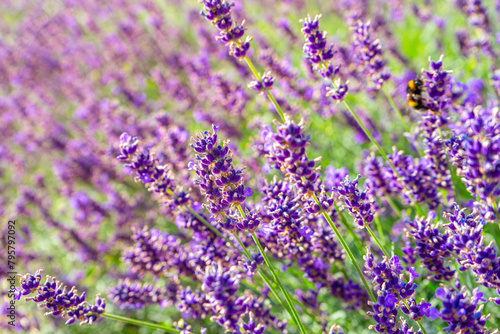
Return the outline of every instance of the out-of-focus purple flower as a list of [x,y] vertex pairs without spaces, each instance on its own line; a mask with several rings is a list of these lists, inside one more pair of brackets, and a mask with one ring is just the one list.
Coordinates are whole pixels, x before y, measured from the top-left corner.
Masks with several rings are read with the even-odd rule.
[[378,39],[373,40],[370,34],[371,27],[369,22],[358,21],[352,28],[354,35],[355,54],[358,60],[362,65],[366,74],[371,80],[371,85],[369,85],[369,90],[373,92],[379,91],[385,82],[390,79],[390,70],[385,66],[386,62],[382,57],[382,47]]
[[175,302],[177,286],[178,285],[172,284],[172,289],[155,287],[150,284],[137,281],[131,281],[127,279],[121,281],[110,289],[109,295],[112,299],[120,308],[127,309],[135,309],[136,311],[151,304],[158,304],[164,307]]
[[467,0],[465,1],[457,1],[457,5],[467,17],[467,21],[470,27],[469,31],[474,31],[474,32],[468,42],[468,48],[478,54],[481,52],[495,59],[497,55],[490,42],[493,31],[488,15],[488,10],[484,5],[482,0]]
[[274,83],[274,79],[270,72],[266,72],[261,78],[261,80],[257,80],[250,82],[248,86],[261,93],[266,92],[270,90]]
[[19,300],[22,294],[24,296],[35,293],[34,296],[26,298],[26,301],[32,301],[38,304],[40,308],[45,308],[49,310],[45,315],[59,316],[69,318],[65,324],[70,325],[77,321],[81,324],[91,324],[100,318],[105,311],[105,303],[103,298],[102,300],[98,294],[94,305],[85,301],[85,291],[79,296],[75,286],[68,292],[63,284],[54,278],[48,275],[45,284],[40,284],[42,270],[40,269],[34,275],[28,274],[24,275],[20,275],[20,288],[16,288],[15,298]]
[[162,233],[158,230],[145,227],[141,229],[134,228],[132,238],[134,245],[123,252],[123,259],[130,267],[132,272],[138,274],[140,278],[147,274],[151,274],[155,277],[169,276],[176,279],[179,275],[192,276],[193,269],[188,255],[176,237],[167,233]]

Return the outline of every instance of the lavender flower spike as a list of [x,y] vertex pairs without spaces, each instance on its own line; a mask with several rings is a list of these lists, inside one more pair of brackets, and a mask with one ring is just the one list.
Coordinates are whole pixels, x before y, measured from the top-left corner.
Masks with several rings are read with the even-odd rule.
[[322,15],[318,15],[312,20],[310,16],[300,21],[303,25],[302,31],[305,41],[303,51],[313,68],[321,76],[332,81],[332,86],[328,87],[326,95],[338,102],[343,100],[348,91],[348,83],[342,84],[339,79],[336,78],[340,71],[340,67],[332,65],[332,60],[336,52],[333,49],[333,45],[327,48],[327,32],[319,30],[319,20]]
[[447,322],[449,326],[444,328],[444,332],[454,333],[477,334],[498,333],[498,330],[491,330],[485,327],[487,321],[490,317],[489,313],[487,316],[481,314],[484,304],[478,306],[479,301],[487,301],[483,298],[483,293],[479,292],[477,287],[474,289],[471,297],[469,299],[465,285],[463,288],[457,281],[457,289],[446,286],[441,287],[436,290],[436,298],[440,299],[443,303],[442,308],[438,314],[441,319]]
[[251,36],[247,36],[245,41],[241,40],[245,32],[244,21],[239,25],[233,22],[231,15],[231,9],[234,5],[234,3],[231,4],[224,0],[203,0],[199,1],[203,4],[204,10],[200,13],[219,29],[219,34],[216,38],[230,47],[230,54],[241,60],[245,57],[250,47]]
[[364,228],[366,222],[368,225],[373,219],[373,214],[372,210],[373,204],[373,199],[369,198],[368,189],[361,191],[358,190],[358,181],[361,175],[358,175],[355,180],[350,180],[349,176],[346,176],[340,187],[333,189],[339,194],[341,199],[343,199],[345,204],[344,207],[348,209],[350,214],[354,218],[355,222],[359,228]]
[[15,295],[15,299],[19,300],[21,296],[35,294],[34,296],[26,298],[26,301],[32,301],[38,304],[40,307],[48,309],[47,315],[67,317],[66,325],[72,324],[78,320],[82,324],[91,324],[101,317],[105,310],[105,303],[103,298],[102,300],[98,294],[94,305],[85,301],[85,291],[80,296],[74,286],[68,292],[64,285],[53,277],[47,276],[46,282],[41,286],[40,283],[42,270],[40,269],[33,276],[32,274],[20,275],[20,288],[16,288]]
[[217,134],[218,127],[213,124],[212,131],[206,131],[197,135],[196,138],[191,138],[191,143],[190,145],[197,154],[196,157],[197,163],[190,163],[191,168],[195,170],[198,177],[194,183],[198,186],[208,202],[205,206],[214,218],[221,222],[225,220],[229,209],[237,206],[244,202],[246,198],[252,195],[252,190],[248,187],[244,187],[244,169],[236,169],[233,164],[232,157],[232,153],[229,147],[229,141],[219,141]]

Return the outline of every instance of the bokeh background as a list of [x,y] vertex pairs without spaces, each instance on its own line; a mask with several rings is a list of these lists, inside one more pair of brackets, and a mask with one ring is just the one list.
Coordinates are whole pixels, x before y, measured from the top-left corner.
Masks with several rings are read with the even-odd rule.
[[[144,146],[153,148],[161,156],[175,156],[182,171],[193,156],[188,146],[189,136],[218,124],[221,137],[231,139],[237,165],[247,165],[248,185],[255,189],[274,173],[256,153],[254,142],[262,125],[272,123],[274,108],[266,98],[246,86],[253,78],[246,64],[228,55],[227,49],[215,39],[216,29],[199,14],[201,5],[195,1],[136,0],[43,0],[39,1],[1,0],[0,5],[0,209],[2,230],[6,232],[8,219],[16,218],[16,272],[34,272],[39,268],[71,286],[76,285],[91,297],[96,293],[106,294],[129,270],[121,260],[122,251],[131,245],[132,226],[151,226],[166,232],[179,233],[164,208],[116,159],[120,134],[125,131],[138,136]],[[428,62],[428,58],[438,59],[443,53],[447,69],[470,90],[480,90],[485,97],[498,95],[499,87],[492,84],[493,68],[500,63],[479,48],[467,46],[465,41],[484,40],[484,32],[473,24],[461,1],[435,1],[375,0],[371,1],[237,0],[232,11],[237,22],[246,21],[247,34],[254,37],[249,54],[261,73],[270,68],[276,79],[273,92],[288,114],[297,119],[304,118],[311,138],[310,156],[322,156],[322,169],[346,167],[352,176],[361,171],[362,161],[372,146],[344,107],[324,97],[324,85],[314,74],[304,57],[300,18],[322,13],[321,28],[327,31],[345,65],[342,69],[356,78],[356,66],[352,61],[352,19],[357,16],[371,21],[375,37],[380,40],[392,77],[386,87],[409,122],[420,117],[406,106],[406,85]],[[358,77],[358,81],[351,80],[347,99],[385,148],[395,146],[414,154],[385,95],[366,93],[367,78]],[[17,305],[17,331],[35,333],[151,333],[149,329],[103,320],[92,326],[66,326],[56,318],[46,316],[31,303],[19,301]],[[319,297],[321,309],[328,314],[328,320],[349,329],[347,333],[368,333],[369,318],[360,310],[348,313],[343,303],[324,292]],[[154,304],[138,311],[121,310],[108,299],[108,311],[134,318],[172,324],[181,317],[175,307],[162,308]],[[483,1],[493,31],[486,33],[492,49],[499,53],[500,2]],[[284,274],[288,285],[307,287],[313,283]],[[6,253],[0,253],[0,274],[6,274]],[[209,333],[222,333],[220,326],[210,325]],[[192,320],[194,330],[209,322]],[[0,329],[10,331],[3,316]],[[392,226],[385,226],[386,234],[391,234]],[[3,294],[7,285],[2,278]]]

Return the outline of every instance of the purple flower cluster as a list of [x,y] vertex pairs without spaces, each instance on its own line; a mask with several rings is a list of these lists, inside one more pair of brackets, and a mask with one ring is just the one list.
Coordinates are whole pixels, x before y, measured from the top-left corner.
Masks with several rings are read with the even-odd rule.
[[[476,278],[477,283],[500,292],[500,257],[497,256],[497,250],[493,240],[487,246],[484,241],[483,228],[486,223],[485,219],[475,210],[470,214],[466,216],[465,209],[461,209],[456,205],[453,213],[446,213],[444,214],[451,222],[447,225],[454,249],[458,255],[458,262],[462,267],[459,269],[463,271],[471,269]],[[490,299],[500,306],[500,297]]]
[[451,161],[457,168],[457,174],[460,175],[470,194],[478,199],[483,214],[488,221],[493,221],[499,212],[495,212],[494,205],[498,200],[500,193],[498,186],[500,182],[500,127],[497,119],[498,107],[488,108],[483,108],[479,106],[472,110],[466,109],[462,112],[463,123],[459,130],[460,132],[451,138],[446,143],[446,147],[448,152],[452,158]]
[[347,175],[344,180],[345,181],[340,182],[340,187],[334,189],[334,191],[338,193],[341,199],[343,199],[345,204],[344,207],[348,209],[349,213],[354,219],[354,221],[358,228],[364,228],[365,224],[369,224],[372,222],[373,218],[372,208],[374,199],[369,197],[366,187],[362,192],[358,188],[358,181],[361,175],[357,175],[356,179],[352,180]]
[[432,164],[425,158],[415,158],[409,155],[403,155],[404,151],[398,151],[394,150],[393,154],[388,157],[392,162],[399,175],[399,179],[391,168],[386,167],[386,178],[391,184],[393,189],[399,189],[402,193],[404,199],[410,203],[412,199],[418,203],[426,203],[430,209],[434,209],[438,207],[440,203],[440,197],[437,188],[436,176],[432,168]]
[[237,169],[233,166],[232,153],[228,146],[229,142],[218,141],[217,136],[218,127],[212,126],[214,132],[206,131],[197,135],[196,138],[192,138],[191,148],[197,153],[196,157],[197,163],[192,163],[191,168],[195,170],[198,177],[194,183],[198,186],[208,202],[204,205],[214,218],[220,222],[225,221],[223,225],[230,229],[237,223],[231,224],[232,217],[228,214],[228,210],[242,204],[246,198],[252,195],[252,190],[248,187],[244,187],[244,169]]
[[66,291],[66,287],[60,282],[53,277],[47,276],[45,284],[40,284],[42,271],[40,268],[33,276],[32,274],[20,275],[20,288],[16,288],[15,295],[15,299],[19,300],[22,296],[26,296],[35,293],[33,297],[26,298],[26,301],[32,301],[38,304],[40,307],[48,309],[47,315],[66,317],[69,318],[65,324],[69,325],[79,321],[81,325],[86,324],[90,325],[101,317],[105,310],[106,305],[104,299],[100,299],[100,294],[96,296],[95,304],[91,304],[85,301],[85,291],[80,296],[74,286],[70,291]]
[[[419,320],[424,316],[429,316],[430,308],[430,304],[422,300],[419,304],[415,301],[414,296],[417,285],[414,283],[414,279],[419,276],[412,267],[408,272],[410,279],[406,282],[404,279],[403,269],[400,264],[399,258],[395,255],[390,259],[385,256],[382,262],[375,262],[373,254],[368,251],[364,257],[366,270],[365,273],[371,277],[378,296],[376,302],[367,302],[372,306],[373,311],[367,313],[373,317],[377,324],[369,327],[370,329],[374,329],[379,333],[403,333],[404,324],[397,322],[397,317],[399,309],[410,317],[411,320]],[[408,303],[409,309],[404,303]]]
[[406,221],[407,227],[407,234],[415,243],[415,251],[425,268],[433,274],[433,279],[440,281],[450,281],[456,272],[450,268],[447,259],[454,257],[453,241],[448,233],[441,233],[437,225],[431,225],[435,215],[429,215],[427,219],[421,218],[417,218],[413,221]]
[[451,86],[449,72],[442,69],[443,61],[442,63],[443,56],[441,56],[438,61],[433,61],[429,58],[430,65],[429,66],[429,70],[424,70],[423,75],[424,89],[426,94],[425,105],[429,111],[438,114],[447,109],[451,99]]
[[206,268],[202,286],[207,302],[204,306],[211,309],[213,313],[211,320],[217,322],[228,331],[235,331],[238,327],[238,323],[242,317],[247,311],[252,301],[252,297],[247,295],[239,296],[235,296],[241,279],[241,275],[236,267],[224,268],[221,263],[214,262]]
[[437,315],[444,321],[448,323],[448,327],[444,328],[444,332],[455,333],[476,334],[498,333],[498,330],[491,330],[485,327],[486,321],[490,318],[490,314],[485,316],[481,314],[484,304],[478,306],[479,301],[486,301],[483,297],[483,293],[479,292],[478,288],[474,289],[469,299],[465,286],[461,287],[460,283],[456,282],[456,288],[448,286],[444,286],[437,289],[435,297],[442,301],[442,308]]
[[336,52],[333,49],[333,44],[328,49],[327,44],[327,32],[319,30],[319,20],[322,15],[318,15],[313,19],[309,16],[301,21],[303,25],[302,32],[304,36],[305,40],[303,51],[309,61],[312,65],[313,69],[317,71],[321,76],[332,81],[332,87],[327,87],[327,96],[329,96],[336,101],[342,101],[348,93],[348,87],[347,82],[342,84],[339,79],[335,80],[340,71],[340,67],[332,65],[332,60]]
[[[167,233],[162,233],[158,230],[145,227],[141,229],[134,228],[132,238],[134,245],[123,252],[123,260],[131,267],[131,272],[137,274],[141,277],[147,274],[151,274],[155,277],[168,276],[176,279],[180,275],[192,276],[193,269],[190,263],[189,254],[185,251],[176,237]],[[169,269],[176,269],[172,271]]]
[[358,21],[352,28],[354,35],[355,54],[360,64],[364,67],[365,75],[370,78],[372,84],[369,88],[370,91],[377,92],[390,77],[390,70],[385,66],[386,62],[382,57],[382,47],[378,39],[373,40],[370,34],[371,27],[370,22],[366,22]]
[[145,150],[139,154],[138,150],[139,141],[137,137],[133,137],[127,133],[123,133],[120,137],[120,154],[117,159],[126,163],[125,166],[136,172],[136,181],[140,181],[146,185],[148,190],[159,194],[164,202],[169,205],[173,205],[174,207],[187,205],[190,201],[189,194],[185,192],[179,187],[177,187],[169,169],[168,165],[161,165],[155,154]]
[[110,289],[109,295],[114,302],[121,308],[139,310],[151,304],[160,304],[163,308],[171,304],[175,303],[176,299],[177,286],[173,284],[164,288],[159,288],[147,283],[142,283],[138,281],[133,281],[126,279],[121,281]]
[[309,159],[306,154],[306,148],[311,136],[304,134],[304,123],[302,119],[298,124],[288,117],[286,122],[278,125],[275,133],[273,132],[271,137],[272,145],[268,154],[270,160],[274,168],[280,169],[289,176],[291,183],[295,184],[301,194],[310,194],[318,190],[319,176],[319,167],[315,166],[318,159]]
[[256,80],[249,83],[249,87],[259,92],[260,93],[266,92],[266,91],[270,90],[274,83],[274,79],[270,72],[268,71],[262,76],[261,80]]
[[229,46],[230,51],[230,55],[232,55],[240,60],[244,58],[250,47],[250,42],[252,38],[248,35],[244,42],[242,39],[245,33],[244,20],[240,26],[234,22],[231,13],[231,8],[235,5],[224,0],[202,0],[201,2],[203,5],[204,9],[201,13],[206,19],[212,22],[219,30],[219,35],[217,39]]

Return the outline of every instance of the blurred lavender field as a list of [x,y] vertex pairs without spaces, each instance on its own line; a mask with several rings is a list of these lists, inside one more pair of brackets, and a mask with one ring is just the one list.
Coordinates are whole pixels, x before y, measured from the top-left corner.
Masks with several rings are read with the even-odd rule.
[[500,326],[500,214],[498,208],[500,173],[500,1],[456,0],[239,1],[117,0],[0,0],[0,206],[2,234],[0,258],[2,333],[299,333],[330,334],[353,333],[422,333],[495,334]]

